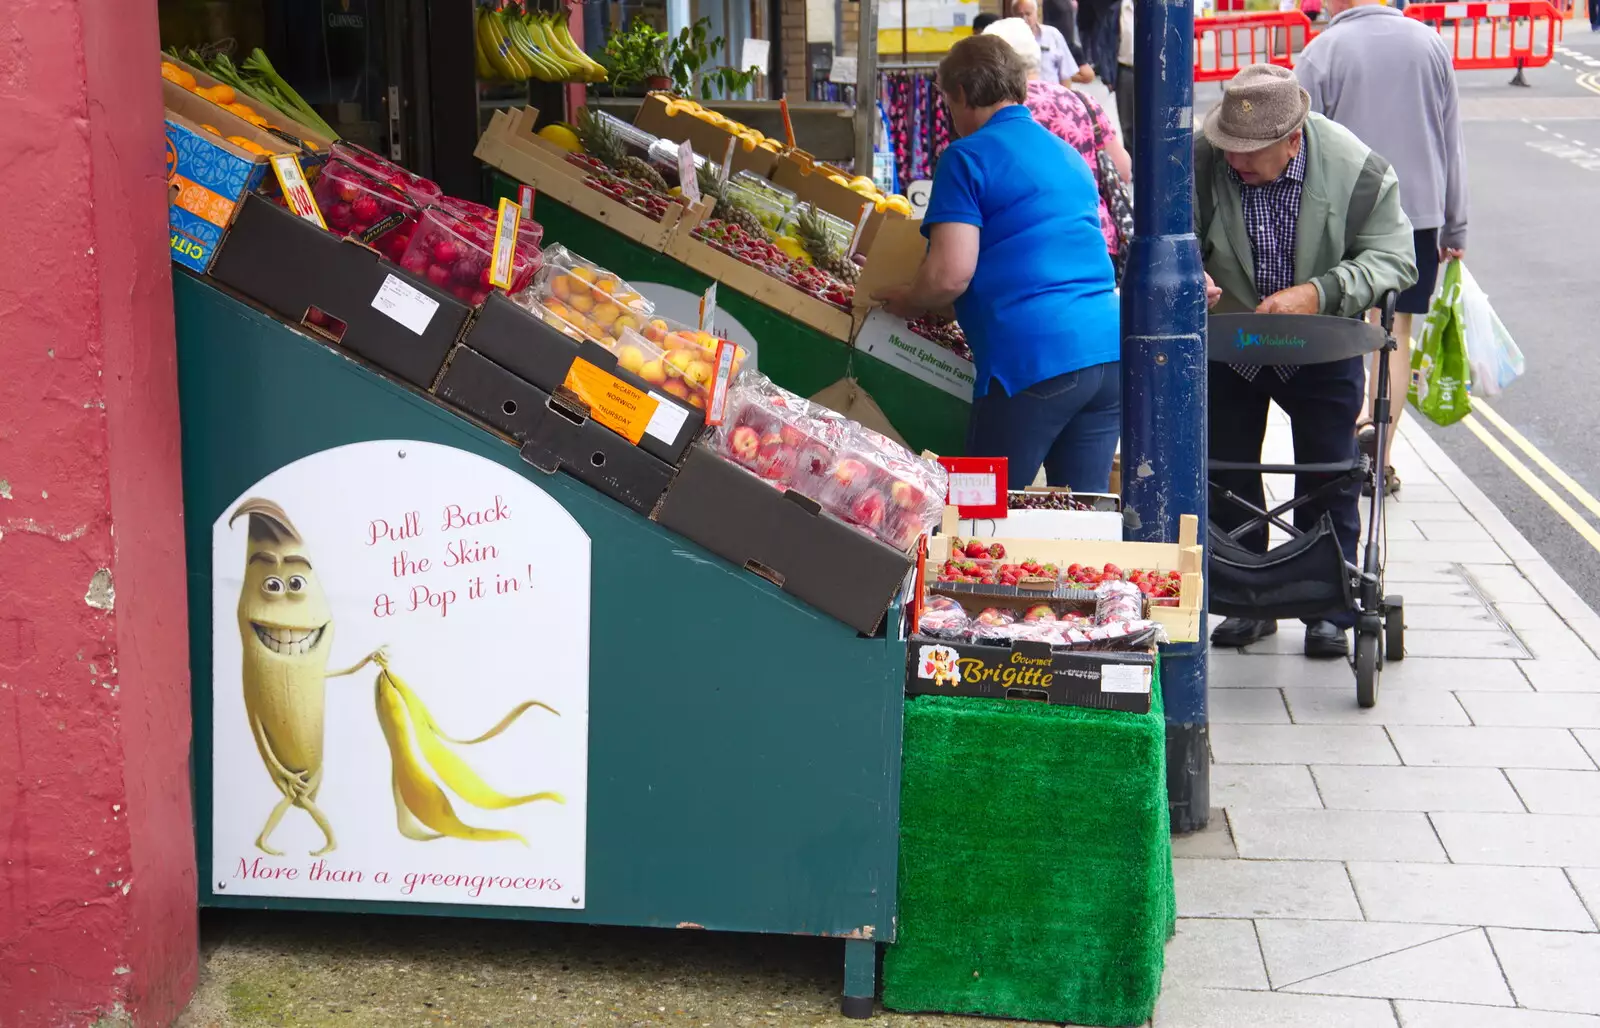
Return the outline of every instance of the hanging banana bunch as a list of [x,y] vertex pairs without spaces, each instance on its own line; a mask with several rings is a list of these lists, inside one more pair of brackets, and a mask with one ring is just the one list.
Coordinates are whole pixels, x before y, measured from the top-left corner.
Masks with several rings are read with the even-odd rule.
[[461,821],[439,780],[460,798],[482,809],[502,809],[542,800],[564,803],[564,796],[553,791],[517,796],[504,795],[487,784],[461,757],[444,744],[473,745],[496,737],[527,711],[535,707],[558,713],[546,704],[530,700],[518,705],[490,730],[472,739],[457,739],[442,732],[419,697],[390,667],[388,656],[382,652],[371,659],[380,666],[375,697],[378,720],[391,753],[393,790],[398,829],[404,837],[418,841],[431,841],[445,836],[471,841],[527,841],[514,831],[472,827]]
[[556,11],[540,12],[490,3],[474,5],[476,52],[475,61],[479,78],[513,83],[534,80],[545,82],[603,82],[607,77],[604,68],[585,53],[572,38],[563,2]]

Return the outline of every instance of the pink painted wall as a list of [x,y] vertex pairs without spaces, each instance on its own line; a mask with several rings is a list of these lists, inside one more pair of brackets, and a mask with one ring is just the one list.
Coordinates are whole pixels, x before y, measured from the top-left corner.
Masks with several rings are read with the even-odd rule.
[[0,222],[7,228],[0,254],[0,653],[0,1023],[10,1028],[91,1024],[103,1014],[124,1011],[142,1025],[168,1024],[189,998],[196,972],[195,867],[187,762],[190,726],[179,444],[154,0],[4,0],[0,15]]

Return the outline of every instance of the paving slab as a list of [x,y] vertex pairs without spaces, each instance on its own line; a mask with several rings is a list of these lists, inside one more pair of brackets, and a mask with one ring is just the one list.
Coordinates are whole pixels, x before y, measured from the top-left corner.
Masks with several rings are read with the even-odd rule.
[[1271,992],[1185,988],[1169,990],[1161,997],[1153,1022],[1154,1028],[1394,1028],[1397,1024],[1390,1003],[1381,1000],[1299,995]]
[[1452,862],[1514,866],[1600,867],[1600,818],[1565,815],[1443,812],[1428,815]]
[[1539,1009],[1600,1015],[1600,935],[1498,928],[1489,928],[1488,932],[1507,979],[1520,1004]]
[[1400,760],[1382,726],[1348,725],[1255,725],[1212,724],[1211,745],[1214,760],[1220,763],[1285,764],[1328,763],[1399,764]]
[[1179,918],[1175,935],[1167,945],[1164,981],[1169,987],[1202,982],[1213,988],[1260,990],[1268,989],[1269,985],[1253,921],[1246,919],[1209,919]]
[[1442,862],[1448,858],[1424,813],[1328,810],[1238,810],[1230,811],[1230,821],[1240,856],[1249,859],[1304,860],[1339,860]]
[[1227,860],[1174,858],[1178,913],[1182,917],[1335,919],[1358,920],[1363,917],[1344,864],[1336,862]]
[[1380,705],[1373,708],[1360,708],[1353,692],[1311,688],[1288,688],[1281,690],[1294,724],[1430,725],[1471,725],[1467,713],[1448,690],[1391,689],[1380,694]]
[[1240,807],[1265,808],[1319,808],[1323,806],[1309,768],[1298,765],[1255,765],[1217,764],[1211,768],[1211,802],[1225,808]]
[[1400,1000],[1395,1003],[1402,1028],[1600,1028],[1600,1018],[1584,1015],[1469,1005],[1458,1003],[1440,1003]]
[[1459,1002],[1510,1007],[1515,1005],[1483,929],[1476,928],[1285,986],[1289,992]]
[[1470,865],[1353,862],[1347,866],[1364,912],[1373,920],[1420,923],[1481,925],[1586,932],[1597,928],[1565,873],[1560,868],[1538,867],[1531,868]]
[[1578,728],[1600,728],[1600,692],[1541,693],[1537,692],[1524,694],[1460,691],[1455,694],[1475,725],[1488,726]]
[[1526,808],[1500,768],[1389,767],[1317,765],[1312,770],[1323,806],[1329,809],[1431,812],[1436,811],[1521,812]]
[[1387,730],[1405,764],[1418,766],[1521,767],[1592,770],[1596,766],[1570,732],[1556,728],[1392,726]]

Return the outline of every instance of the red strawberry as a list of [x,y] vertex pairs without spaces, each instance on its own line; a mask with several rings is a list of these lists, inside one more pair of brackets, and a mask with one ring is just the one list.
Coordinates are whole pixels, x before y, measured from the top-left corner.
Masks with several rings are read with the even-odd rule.
[[1006,554],[1005,547],[1001,544],[996,542],[991,544],[988,548],[988,556],[993,559],[998,560],[1003,559]]
[[965,550],[966,557],[977,559],[983,559],[989,557],[989,549],[985,544],[978,540],[972,540],[967,543]]
[[1121,568],[1115,564],[1107,562],[1101,571],[1106,578],[1115,579],[1119,579],[1123,577],[1123,573]]

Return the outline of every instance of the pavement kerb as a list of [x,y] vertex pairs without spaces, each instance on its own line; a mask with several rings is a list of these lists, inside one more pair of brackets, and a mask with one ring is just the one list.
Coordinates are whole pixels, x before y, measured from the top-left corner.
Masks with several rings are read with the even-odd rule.
[[1500,546],[1522,574],[1588,647],[1600,654],[1600,617],[1519,532],[1490,499],[1454,462],[1424,430],[1402,421],[1399,435],[1414,449],[1421,460]]

